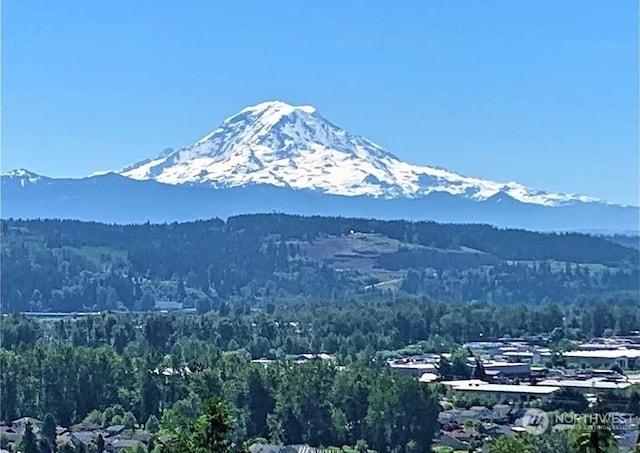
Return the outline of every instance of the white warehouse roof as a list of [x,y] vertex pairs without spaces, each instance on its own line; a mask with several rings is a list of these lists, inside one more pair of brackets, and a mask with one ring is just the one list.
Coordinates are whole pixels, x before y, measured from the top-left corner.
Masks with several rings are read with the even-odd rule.
[[563,353],[563,357],[582,358],[599,358],[603,359],[634,358],[640,358],[640,349],[631,349],[621,348],[619,349],[597,350],[589,350],[571,351]]
[[604,390],[620,390],[628,388],[632,385],[630,382],[615,382],[592,378],[584,380],[566,379],[550,379],[544,380],[539,383],[541,385],[579,388],[590,388]]
[[457,391],[471,391],[486,392],[505,393],[520,394],[543,395],[548,395],[556,391],[560,390],[561,387],[540,385],[521,385],[499,384],[471,384],[467,385],[462,385],[452,388]]

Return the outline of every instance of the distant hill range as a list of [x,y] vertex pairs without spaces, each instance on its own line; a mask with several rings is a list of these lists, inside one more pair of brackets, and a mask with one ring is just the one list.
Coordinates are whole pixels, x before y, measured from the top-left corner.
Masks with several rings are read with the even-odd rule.
[[190,146],[176,150],[169,148],[156,157],[132,164],[119,171],[97,173],[86,178],[72,179],[49,178],[23,169],[10,171],[2,175],[2,218],[61,218],[121,223],[182,221],[275,211],[293,214],[350,216],[466,223],[481,223],[538,230],[588,230],[638,231],[640,212],[637,207],[620,205],[584,195],[554,193],[529,188],[515,182],[502,183],[461,175],[439,167],[408,164],[366,138],[345,131],[324,118],[312,106],[294,106],[274,100],[246,108],[226,119],[219,127]]
[[503,303],[574,302],[625,297],[637,301],[639,251],[615,240],[577,233],[552,234],[500,229],[484,225],[450,225],[427,222],[388,221],[338,217],[305,217],[266,213],[188,223],[125,225],[49,220],[2,220],[1,300],[5,311],[39,311],[152,310],[158,300],[175,301],[203,312],[212,309],[224,311],[228,301],[235,301],[236,306],[266,305],[283,298],[313,298],[317,300],[343,300],[388,297],[394,294],[418,295],[435,300]]

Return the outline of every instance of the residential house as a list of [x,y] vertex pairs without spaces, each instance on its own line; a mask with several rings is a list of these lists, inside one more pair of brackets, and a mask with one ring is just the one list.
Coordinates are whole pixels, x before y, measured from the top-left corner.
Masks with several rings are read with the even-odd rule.
[[87,422],[82,422],[71,426],[71,431],[95,431],[100,429],[100,425],[99,425],[95,423]]
[[464,451],[468,450],[470,446],[468,442],[459,439],[451,433],[442,433],[439,439],[438,438],[435,444],[449,447],[456,451],[460,450]]
[[106,437],[111,437],[121,433],[124,431],[125,427],[124,425],[114,425],[110,426],[105,429],[106,433]]
[[106,442],[105,449],[107,453],[117,453],[129,450],[138,446],[146,447],[143,443],[137,440],[131,439],[125,439],[117,438]]

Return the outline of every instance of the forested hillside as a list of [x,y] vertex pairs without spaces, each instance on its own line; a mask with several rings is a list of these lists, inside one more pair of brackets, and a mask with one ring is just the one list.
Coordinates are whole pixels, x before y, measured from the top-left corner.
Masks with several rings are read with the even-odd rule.
[[452,225],[432,223],[263,214],[178,224],[111,225],[73,221],[43,220],[2,220],[2,302],[4,311],[40,311],[151,310],[158,300],[178,301],[201,312],[228,310],[229,302],[240,300],[251,306],[263,306],[294,296],[331,300],[380,297],[380,293],[395,292],[415,294],[442,301],[487,301],[495,303],[569,302],[638,290],[638,250],[597,237],[581,234],[545,234],[516,230],[501,230],[485,225]]

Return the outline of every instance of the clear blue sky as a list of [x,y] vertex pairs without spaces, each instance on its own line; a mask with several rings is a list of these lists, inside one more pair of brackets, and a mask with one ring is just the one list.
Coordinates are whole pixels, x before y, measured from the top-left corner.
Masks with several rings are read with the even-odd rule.
[[113,169],[157,154],[165,148],[189,144],[214,129],[226,117],[245,106],[272,99],[315,105],[323,116],[352,132],[362,134],[409,162],[442,166],[464,174],[504,181],[515,180],[540,189],[584,193],[618,202],[638,204],[638,13],[636,0],[496,1],[430,1],[376,2],[361,0],[315,2],[299,1],[256,2],[168,1],[81,1],[15,0],[2,3],[2,170],[21,167],[52,176],[83,176],[96,170]]

